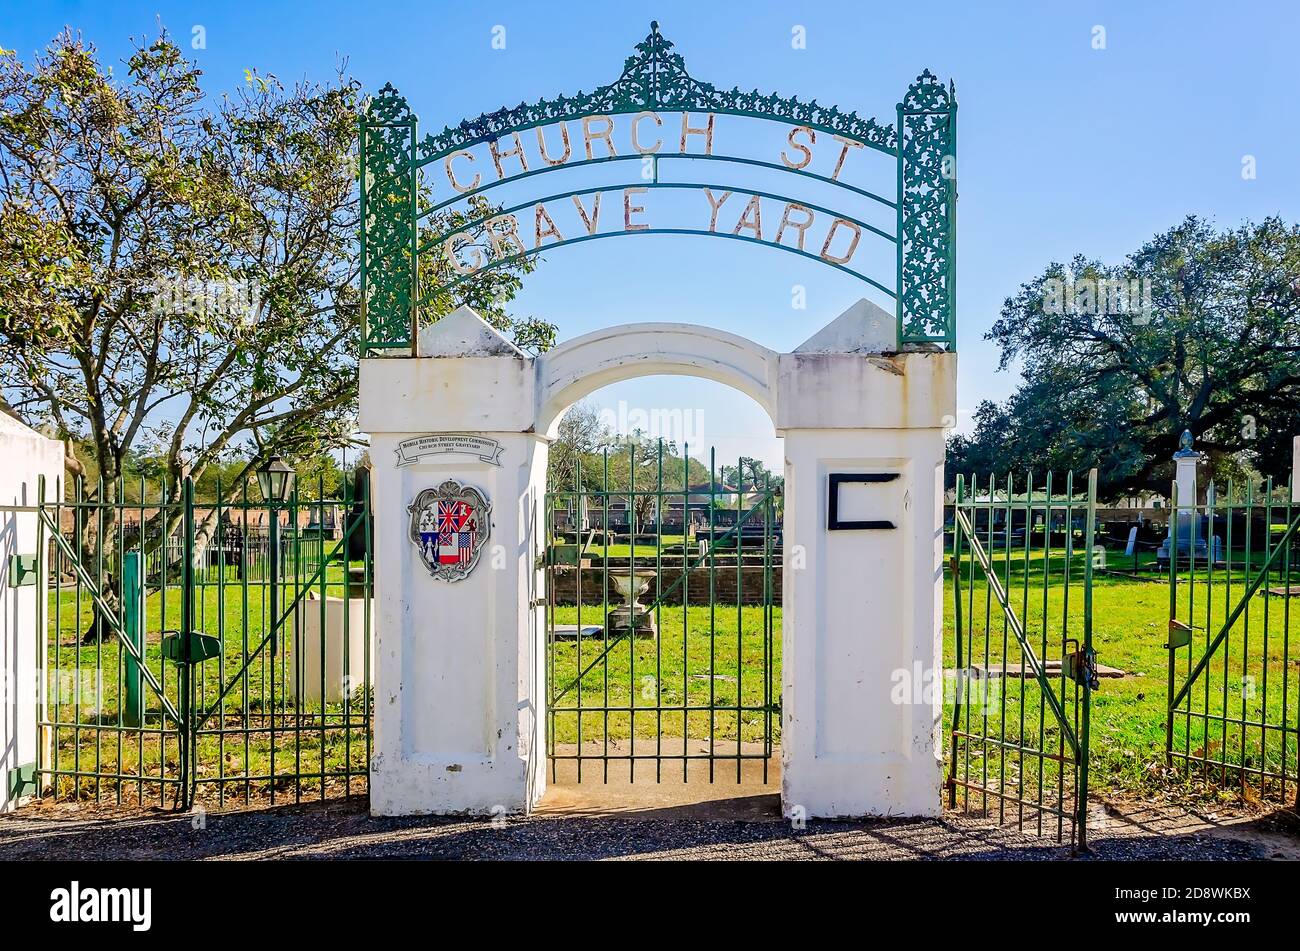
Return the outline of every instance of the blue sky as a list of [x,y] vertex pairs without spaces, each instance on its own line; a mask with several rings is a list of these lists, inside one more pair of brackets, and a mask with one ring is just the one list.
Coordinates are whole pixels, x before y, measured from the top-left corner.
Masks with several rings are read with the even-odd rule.
[[[923,67],[956,81],[959,103],[959,423],[982,398],[1003,398],[1015,385],[1013,373],[996,373],[997,351],[982,339],[1005,297],[1049,264],[1080,252],[1114,261],[1189,213],[1207,215],[1224,228],[1275,213],[1293,221],[1300,215],[1300,82],[1295,64],[1300,8],[1292,2],[960,3],[558,3],[229,3],[43,2],[0,0],[0,44],[28,58],[66,24],[81,30],[111,60],[126,55],[129,36],[149,35],[160,19],[185,46],[201,25],[207,48],[193,51],[212,93],[237,87],[250,66],[285,80],[329,77],[340,59],[372,91],[390,81],[408,98],[425,132],[506,105],[592,88],[613,79],[654,18],[698,79],[795,95],[892,121],[894,104]],[[581,245],[548,253],[517,301],[517,310],[557,322],[562,339],[602,326],[642,320],[681,320],[732,330],[779,350],[794,347],[867,291],[864,285],[836,271],[767,248],[703,238],[651,236]],[[744,452],[777,465],[781,453],[765,414],[746,398],[706,381],[648,379],[621,384],[595,396],[614,418],[631,410],[681,409],[695,413],[703,441],[718,444],[720,459]],[[791,308],[791,287],[807,288],[807,310]],[[794,26],[805,27],[806,49],[791,48]],[[1254,155],[1256,178],[1243,179],[1242,161]],[[492,48],[495,26],[505,27],[505,49]],[[1093,48],[1096,27],[1105,28],[1105,49]],[[888,195],[892,179],[874,180]]]

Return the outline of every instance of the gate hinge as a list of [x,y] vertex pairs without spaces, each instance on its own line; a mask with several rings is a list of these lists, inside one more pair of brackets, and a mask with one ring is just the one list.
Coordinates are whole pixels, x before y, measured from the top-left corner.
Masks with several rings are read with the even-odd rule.
[[217,637],[199,632],[191,632],[184,641],[180,632],[165,632],[161,644],[161,653],[164,658],[179,664],[196,664],[208,659],[219,657],[221,652],[220,642]]
[[1188,624],[1171,618],[1168,625],[1169,639],[1164,647],[1171,650],[1190,645],[1192,638],[1192,628]]
[[33,585],[37,584],[37,571],[38,556],[34,554],[13,554],[9,556],[8,569],[8,582],[10,587],[17,587]]
[[1099,688],[1099,680],[1095,650],[1090,648],[1085,650],[1080,648],[1078,640],[1070,639],[1066,643],[1075,645],[1075,650],[1067,653],[1064,659],[1065,675],[1081,685],[1086,684],[1089,688],[1094,690]]
[[5,787],[8,799],[15,800],[36,794],[36,765],[34,761],[30,763],[22,764],[15,768],[8,770],[5,781]]

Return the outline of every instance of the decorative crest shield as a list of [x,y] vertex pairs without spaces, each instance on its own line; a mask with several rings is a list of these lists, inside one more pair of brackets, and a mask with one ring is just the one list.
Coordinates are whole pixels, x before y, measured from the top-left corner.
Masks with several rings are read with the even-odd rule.
[[408,508],[410,515],[410,538],[432,576],[450,582],[462,580],[472,571],[490,531],[490,503],[480,490],[449,479],[436,487],[422,490]]

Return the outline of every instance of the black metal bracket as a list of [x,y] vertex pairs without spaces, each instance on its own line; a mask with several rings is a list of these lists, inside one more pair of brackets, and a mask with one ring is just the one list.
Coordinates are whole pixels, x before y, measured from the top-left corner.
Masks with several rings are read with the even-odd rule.
[[1095,650],[1089,649],[1085,650],[1081,648],[1077,639],[1071,638],[1066,641],[1067,646],[1073,645],[1074,650],[1067,652],[1064,657],[1065,676],[1081,685],[1086,684],[1091,689],[1095,690],[1099,688],[1099,677]]
[[217,637],[200,632],[190,632],[187,637],[176,631],[165,631],[160,646],[161,653],[164,658],[178,664],[198,664],[205,660],[221,656],[221,644]]
[[889,530],[897,528],[895,524],[888,520],[862,520],[840,521],[839,516],[839,494],[840,486],[845,483],[881,483],[893,481],[899,478],[899,472],[879,472],[875,473],[833,473],[829,475],[829,492],[827,518],[827,531],[860,530]]

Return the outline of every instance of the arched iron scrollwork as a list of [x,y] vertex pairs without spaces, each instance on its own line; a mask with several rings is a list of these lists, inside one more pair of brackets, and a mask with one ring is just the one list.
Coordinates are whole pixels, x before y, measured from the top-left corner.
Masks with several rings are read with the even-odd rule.
[[625,61],[623,72],[617,80],[592,92],[499,110],[447,128],[436,136],[428,135],[419,145],[421,165],[450,153],[516,131],[597,114],[611,115],[650,110],[717,113],[782,121],[849,138],[893,155],[896,136],[894,127],[835,108],[773,94],[763,95],[759,91],[723,90],[689,76],[682,56],[672,51],[674,44],[659,32],[657,23],[652,21],[650,34],[635,47],[636,53]]
[[909,88],[897,111],[901,139],[898,157],[899,168],[897,309],[900,343],[943,343],[953,346],[955,339],[956,105],[954,91],[926,69]]
[[[419,218],[417,190],[421,167],[457,151],[527,129],[592,116],[656,111],[711,113],[771,120],[835,134],[897,158],[898,174],[896,235],[898,266],[894,291],[861,274],[854,275],[897,299],[899,345],[922,343],[955,344],[955,101],[951,86],[945,88],[928,70],[912,84],[898,110],[898,128],[830,106],[735,88],[724,91],[690,76],[680,55],[652,22],[651,32],[635,49],[616,81],[593,91],[486,113],[418,141],[416,117],[396,90],[388,84],[372,100],[361,122],[361,207],[362,353],[405,351],[413,346],[417,310]],[[645,233],[677,233],[675,229],[646,229]]]

